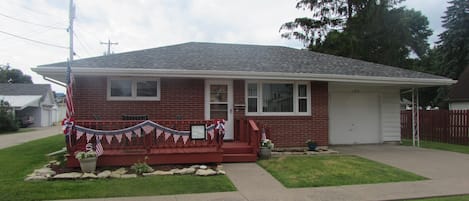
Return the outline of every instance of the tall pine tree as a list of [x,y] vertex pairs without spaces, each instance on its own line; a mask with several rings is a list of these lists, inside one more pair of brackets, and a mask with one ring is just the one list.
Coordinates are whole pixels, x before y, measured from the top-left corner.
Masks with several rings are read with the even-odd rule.
[[442,18],[443,26],[446,30],[439,35],[440,39],[438,48],[442,58],[440,66],[440,73],[445,76],[455,79],[457,79],[459,76],[469,64],[469,0],[453,0],[449,2],[450,5]]

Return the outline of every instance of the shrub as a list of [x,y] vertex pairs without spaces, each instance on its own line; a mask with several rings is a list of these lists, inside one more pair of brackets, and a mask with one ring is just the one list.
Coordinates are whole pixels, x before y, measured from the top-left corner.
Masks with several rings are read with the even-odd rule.
[[149,173],[154,171],[155,170],[151,167],[145,162],[137,162],[132,165],[130,169],[134,171],[137,175],[142,175],[144,173]]
[[7,101],[0,100],[0,131],[16,131],[20,128],[15,120],[13,113],[11,111],[12,109]]

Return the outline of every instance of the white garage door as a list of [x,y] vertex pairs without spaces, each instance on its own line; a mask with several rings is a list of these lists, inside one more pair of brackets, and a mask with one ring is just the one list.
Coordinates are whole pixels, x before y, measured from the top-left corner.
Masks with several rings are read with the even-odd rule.
[[330,144],[357,144],[380,143],[381,141],[380,126],[380,118],[379,99],[377,94],[373,93],[331,93],[330,97],[329,114],[330,118],[329,133],[329,138]]

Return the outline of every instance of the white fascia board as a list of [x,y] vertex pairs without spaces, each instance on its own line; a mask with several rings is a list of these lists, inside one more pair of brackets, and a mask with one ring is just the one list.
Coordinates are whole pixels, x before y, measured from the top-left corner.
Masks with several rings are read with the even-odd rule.
[[[379,84],[402,85],[435,86],[456,84],[457,80],[447,79],[410,78],[392,77],[364,76],[329,74],[295,73],[271,72],[226,71],[204,70],[183,70],[161,69],[131,68],[85,68],[81,67],[72,69],[73,74],[77,76],[136,76],[143,77],[147,76],[156,77],[173,77],[202,78],[247,79],[283,80],[304,80],[317,81],[340,82],[358,83]],[[32,70],[44,76],[57,78],[64,77],[66,68],[50,67],[42,67],[38,68],[33,68]]]

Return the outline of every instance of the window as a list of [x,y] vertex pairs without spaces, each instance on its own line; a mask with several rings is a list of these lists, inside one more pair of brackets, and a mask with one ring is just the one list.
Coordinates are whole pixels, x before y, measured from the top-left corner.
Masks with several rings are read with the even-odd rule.
[[110,100],[160,100],[160,80],[157,78],[108,78],[107,93],[107,99]]
[[246,115],[264,115],[268,116],[293,115],[310,115],[310,90],[309,83],[305,82],[276,82],[261,81],[257,82],[247,82],[246,87],[246,98],[247,108]]

